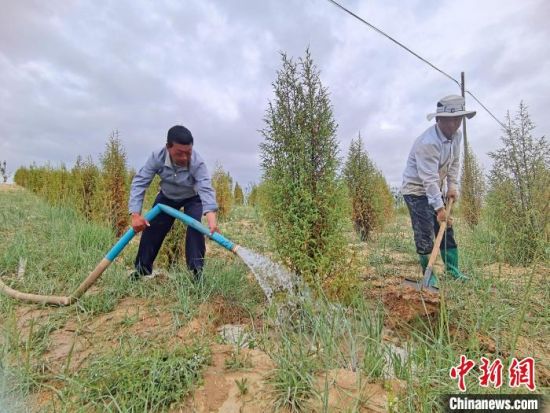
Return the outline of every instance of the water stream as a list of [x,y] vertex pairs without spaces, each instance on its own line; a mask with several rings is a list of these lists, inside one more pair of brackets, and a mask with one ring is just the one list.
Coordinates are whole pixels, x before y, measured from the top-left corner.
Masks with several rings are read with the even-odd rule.
[[297,277],[284,267],[274,262],[262,255],[243,247],[239,246],[236,252],[239,257],[243,260],[253,273],[256,279],[270,302],[274,294],[283,291],[288,293],[294,295]]

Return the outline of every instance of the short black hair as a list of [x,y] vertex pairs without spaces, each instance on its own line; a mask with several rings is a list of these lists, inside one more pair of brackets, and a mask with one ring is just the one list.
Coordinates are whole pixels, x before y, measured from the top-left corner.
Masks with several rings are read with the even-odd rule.
[[190,131],[186,127],[179,125],[175,125],[168,130],[167,137],[167,146],[170,147],[175,143],[184,145],[188,145],[193,144],[193,137]]

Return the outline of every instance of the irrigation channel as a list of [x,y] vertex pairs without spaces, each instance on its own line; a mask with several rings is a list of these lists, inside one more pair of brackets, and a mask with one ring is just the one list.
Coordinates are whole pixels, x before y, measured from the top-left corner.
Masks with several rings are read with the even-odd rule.
[[[296,276],[292,274],[282,266],[273,262],[266,257],[238,245],[218,233],[211,234],[209,229],[196,220],[180,211],[163,204],[158,204],[144,215],[146,220],[151,221],[161,213],[166,213],[181,221],[186,225],[198,231],[228,250],[239,256],[252,271],[256,279],[269,301],[273,298],[274,294],[281,291],[294,295],[296,282]],[[96,267],[70,296],[54,296],[33,294],[18,291],[8,286],[0,280],[0,291],[13,298],[29,302],[64,306],[74,304],[100,277],[136,234],[133,229],[129,229],[111,249]]]

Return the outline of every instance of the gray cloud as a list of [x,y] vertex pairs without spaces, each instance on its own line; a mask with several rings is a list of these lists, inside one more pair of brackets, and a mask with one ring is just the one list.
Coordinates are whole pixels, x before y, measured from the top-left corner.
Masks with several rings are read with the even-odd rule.
[[[118,129],[132,167],[139,168],[150,151],[162,145],[166,131],[173,123],[187,124],[197,138],[196,146],[213,169],[217,160],[243,185],[260,177],[258,145],[261,141],[262,118],[272,94],[272,83],[280,66],[280,51],[299,58],[309,46],[332,100],[343,157],[351,141],[360,130],[370,154],[392,184],[398,184],[410,144],[429,124],[424,118],[441,95],[458,92],[456,85],[324,0],[253,1],[249,0],[207,1],[123,1],[100,4],[90,1],[58,1],[11,2],[3,6],[0,24],[0,159],[6,159],[11,170],[34,161],[72,164],[78,155],[99,155],[111,130]],[[354,1],[341,2],[456,77],[465,69],[468,87],[501,118],[508,109],[515,111],[520,99],[526,100],[540,135],[548,130],[549,122],[543,111],[547,104],[550,51],[546,41],[550,32],[545,20],[550,8],[543,0],[442,2],[411,0],[377,3]],[[500,129],[496,123],[469,98],[469,105],[480,113],[467,125],[471,143],[485,165],[490,165],[486,152],[499,146]]]

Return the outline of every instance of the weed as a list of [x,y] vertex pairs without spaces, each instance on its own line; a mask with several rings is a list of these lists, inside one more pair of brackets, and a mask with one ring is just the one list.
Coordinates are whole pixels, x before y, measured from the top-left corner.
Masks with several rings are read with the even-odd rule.
[[111,411],[162,411],[189,393],[200,379],[202,367],[210,362],[210,351],[206,344],[198,342],[188,347],[178,347],[169,350],[147,349],[145,342],[143,346],[122,346],[112,353],[97,357],[73,379],[67,378],[67,386],[63,392],[67,400],[74,400],[77,405],[93,410],[97,409]]
[[248,394],[249,389],[248,386],[248,380],[247,378],[243,378],[241,379],[235,379],[235,382],[239,391],[239,395],[242,396],[246,396],[244,395]]

